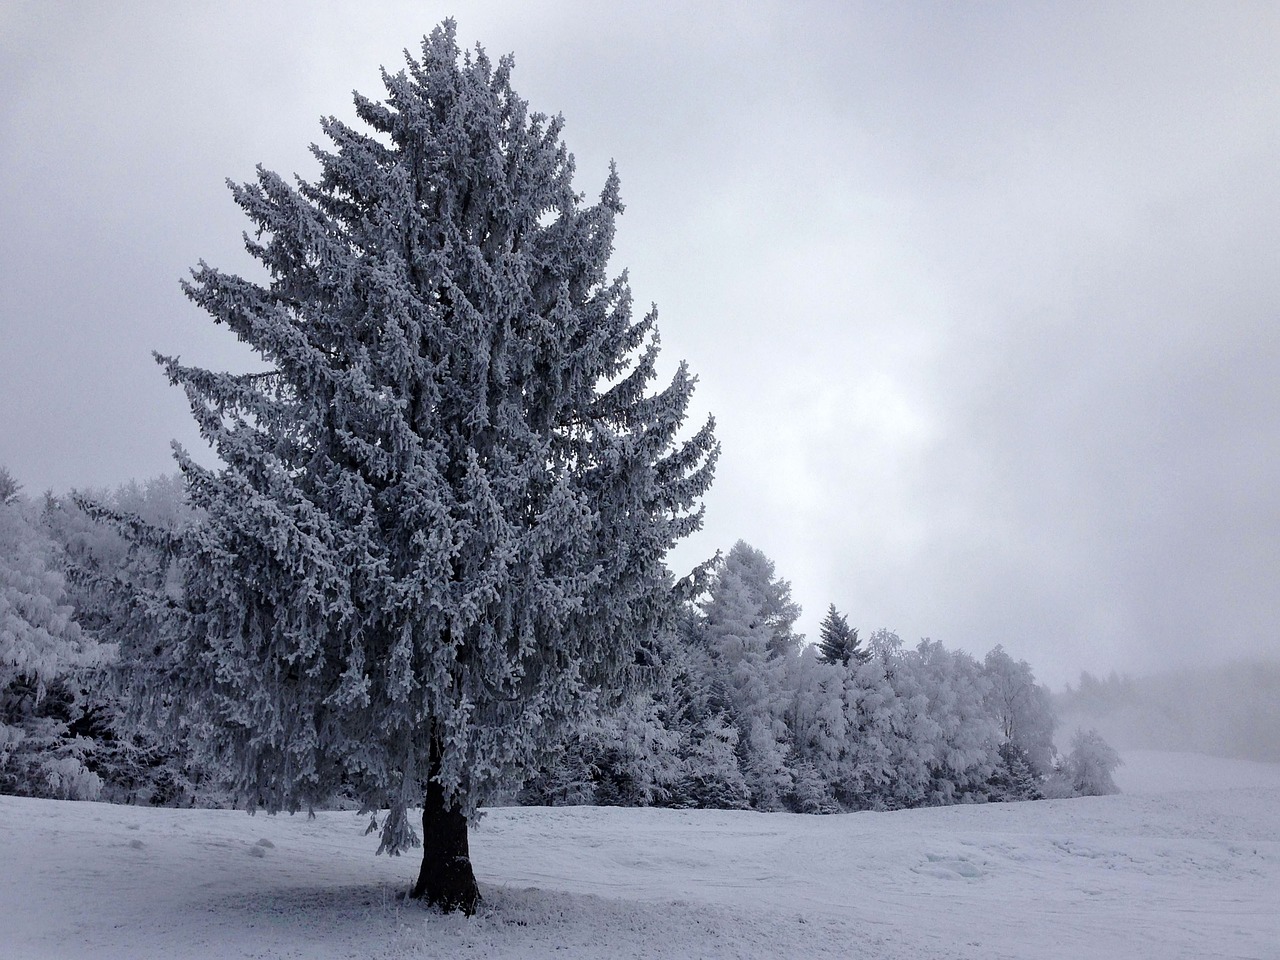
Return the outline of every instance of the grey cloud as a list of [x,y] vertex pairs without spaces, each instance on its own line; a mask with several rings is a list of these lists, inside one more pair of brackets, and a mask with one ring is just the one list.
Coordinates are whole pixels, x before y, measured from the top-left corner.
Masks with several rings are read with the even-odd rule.
[[[564,113],[583,191],[594,194],[616,158],[627,204],[615,264],[630,268],[638,304],[658,301],[668,370],[683,356],[701,379],[698,409],[717,413],[725,451],[704,534],[677,557],[689,563],[742,537],[765,551],[793,582],[809,634],[832,600],[865,629],[882,625],[983,651],[999,642],[1058,682],[1082,667],[1140,669],[1217,653],[1275,652],[1280,532],[1280,338],[1275,337],[1280,252],[1280,72],[1270,47],[1278,16],[1269,6],[756,4],[540,5],[538,10],[492,2],[458,12],[460,35],[516,56],[516,86],[539,110]],[[0,105],[0,406],[0,459],[31,488],[110,484],[168,469],[167,440],[195,441],[182,402],[148,358],[153,347],[219,365],[243,366],[248,358],[180,298],[176,281],[198,258],[240,270],[239,220],[221,181],[251,177],[253,164],[306,173],[321,113],[350,117],[350,89],[378,94],[377,72],[450,10],[408,3],[378,4],[354,20],[339,2],[193,8],[159,2],[98,9],[54,2],[3,24],[5,97]]]

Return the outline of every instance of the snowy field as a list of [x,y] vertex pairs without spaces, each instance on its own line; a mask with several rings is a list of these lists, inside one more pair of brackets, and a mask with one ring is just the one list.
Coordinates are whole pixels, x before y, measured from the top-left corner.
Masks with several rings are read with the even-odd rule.
[[223,811],[163,810],[0,797],[0,958],[75,960],[225,958],[890,958],[1280,958],[1280,766],[1185,755],[1134,752],[1116,775],[1126,794],[1114,797],[820,817],[725,812],[582,808],[492,810],[472,832],[472,850],[486,903],[476,919],[437,915],[396,898],[414,877],[415,861],[372,856],[375,844],[354,814],[275,818]]

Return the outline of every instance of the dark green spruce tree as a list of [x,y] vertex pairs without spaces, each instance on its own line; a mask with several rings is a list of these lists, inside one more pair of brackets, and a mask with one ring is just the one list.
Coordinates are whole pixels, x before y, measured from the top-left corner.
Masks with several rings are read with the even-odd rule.
[[654,311],[635,318],[627,278],[606,273],[621,202],[612,170],[597,203],[587,204],[573,186],[574,163],[561,138],[562,120],[531,112],[510,86],[511,62],[459,51],[453,22],[444,22],[397,74],[384,72],[385,102],[355,96],[360,130],[330,118],[321,122],[332,148],[312,148],[322,171],[315,181],[290,183],[266,169],[231,192],[255,227],[245,244],[270,279],[256,282],[201,264],[185,287],[187,296],[259,354],[269,369],[247,374],[212,372],[160,357],[170,379],[186,391],[200,429],[221,460],[213,470],[176,451],[199,522],[182,542],[184,578],[171,627],[174,698],[209,750],[223,759],[250,807],[294,811],[322,801],[339,788],[353,791],[368,812],[386,808],[379,849],[394,853],[418,843],[406,810],[423,803],[424,859],[413,895],[448,910],[474,911],[479,897],[468,853],[467,820],[488,796],[534,766],[581,710],[589,690],[622,686],[638,649],[671,613],[676,586],[664,562],[669,548],[697,528],[718,451],[711,422],[681,439],[694,381],[682,364],[667,387],[652,391],[658,347]]
[[820,640],[818,644],[819,658],[825,663],[847,665],[853,660],[865,662],[869,655],[860,645],[857,628],[850,628],[846,617],[838,612],[835,606],[831,604],[825,617],[820,625]]

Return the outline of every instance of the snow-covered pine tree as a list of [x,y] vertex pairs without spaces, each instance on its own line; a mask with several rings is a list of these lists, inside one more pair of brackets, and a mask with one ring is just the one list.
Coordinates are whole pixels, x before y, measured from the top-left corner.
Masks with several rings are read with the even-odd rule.
[[17,500],[22,486],[5,467],[0,466],[0,506],[8,504]]
[[750,806],[750,790],[744,778],[738,756],[739,732],[731,717],[732,705],[727,679],[719,674],[719,662],[708,648],[703,633],[703,622],[694,605],[686,604],[662,652],[663,694],[669,697],[667,715],[669,724],[679,735],[678,752],[679,772],[665,802],[673,806],[742,809]]
[[980,796],[986,783],[999,765],[999,747],[1001,740],[998,723],[987,709],[988,680],[975,658],[960,650],[948,650],[939,642],[925,638],[901,660],[894,682],[904,684],[910,681],[924,696],[928,721],[917,728],[921,732],[930,731],[933,736],[920,738],[921,754],[930,758],[930,783],[926,801],[931,804],[943,804]]
[[1120,792],[1112,776],[1116,768],[1123,765],[1123,760],[1095,729],[1077,729],[1073,735],[1070,750],[1062,760],[1060,768],[1051,778],[1046,793],[1053,798],[1068,796],[1102,796]]
[[544,745],[556,742],[592,687],[620,684],[642,642],[669,613],[674,585],[663,560],[673,544],[697,528],[718,449],[710,420],[686,440],[679,437],[695,381],[682,364],[667,388],[651,394],[658,349],[655,311],[633,319],[628,279],[605,273],[621,203],[613,170],[594,206],[575,191],[560,119],[530,112],[509,84],[513,61],[459,51],[453,22],[445,21],[399,73],[383,73],[386,102],[354,97],[364,132],[331,118],[321,121],[333,149],[312,148],[322,174],[294,186],[261,167],[255,182],[230,187],[256,229],[245,245],[271,278],[264,285],[200,264],[186,294],[264,358],[268,371],[234,376],[161,360],[172,382],[185,388],[203,436],[221,457],[215,470],[176,450],[200,522],[186,538],[177,698],[225,757],[248,804],[273,811],[306,808],[343,786],[370,811],[388,807],[379,849],[395,853],[417,842],[405,810],[423,802],[424,860],[412,894],[449,910],[473,911],[479,898],[468,854],[467,823],[479,803],[535,764]]
[[788,725],[792,733],[796,772],[790,806],[800,812],[831,812],[839,809],[834,794],[836,785],[846,781],[849,773],[850,729],[844,710],[844,692],[850,669],[843,662],[827,663],[815,647],[809,645],[790,664],[787,686],[792,698],[788,713]]
[[1011,751],[1005,751],[1001,756],[1017,754],[1030,764],[1033,774],[1043,778],[1052,772],[1055,750],[1053,740],[1057,723],[1051,694],[1047,688],[1036,682],[1032,668],[1026,661],[1015,660],[998,644],[984,659],[983,670],[991,685],[987,700],[987,710],[999,723],[1003,739],[1011,745]]
[[897,759],[902,755],[907,737],[906,706],[899,698],[892,682],[893,665],[900,654],[901,641],[887,630],[881,630],[871,636],[872,655],[866,663],[852,665],[846,674],[843,701],[849,740],[849,744],[840,779],[835,784],[837,799],[845,806],[853,809],[880,808],[896,805],[892,788],[897,779]]
[[789,582],[776,578],[774,564],[763,552],[739,540],[726,556],[701,607],[703,615],[702,631],[712,668],[728,692],[730,711],[739,731],[738,748],[755,807],[767,810],[779,810],[792,785],[790,732],[785,721],[790,698],[785,686],[789,659],[796,654],[800,639],[792,630],[801,608],[792,599]]
[[101,788],[101,780],[85,766],[82,746],[68,729],[64,710],[49,707],[65,705],[75,697],[69,680],[79,672],[98,667],[111,659],[115,651],[111,645],[101,645],[82,631],[66,595],[61,556],[35,505],[20,494],[18,484],[0,467],[0,792],[78,799],[95,799]]
[[[167,546],[189,517],[183,477],[178,473],[140,483],[131,481],[113,490],[90,490],[47,501],[43,520],[67,558],[69,599],[83,628],[100,642],[124,647],[126,658],[114,661],[112,669],[94,675],[82,698],[83,714],[75,719],[74,728],[92,742],[91,767],[104,779],[102,800],[181,805],[195,801],[203,773],[188,766],[186,731],[151,721],[165,717],[171,696],[163,661],[156,654],[165,647],[158,634],[180,584],[180,573]],[[216,789],[201,792],[200,803],[217,802]],[[122,521],[128,537],[112,521]]]

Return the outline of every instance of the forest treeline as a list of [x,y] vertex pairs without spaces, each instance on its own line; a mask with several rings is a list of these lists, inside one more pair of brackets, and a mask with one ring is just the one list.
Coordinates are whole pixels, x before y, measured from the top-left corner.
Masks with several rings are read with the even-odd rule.
[[[1117,755],[1096,733],[1078,732],[1065,756],[1055,750],[1055,705],[1028,665],[997,647],[980,660],[927,638],[911,648],[885,628],[863,635],[832,605],[817,643],[809,644],[793,629],[801,610],[766,555],[741,541],[709,569],[697,595],[680,602],[670,627],[642,643],[627,689],[601,691],[531,777],[510,787],[509,800],[523,803],[645,805],[793,811],[811,813],[1112,793]],[[198,762],[183,746],[194,733],[173,722],[183,713],[164,690],[166,637],[139,643],[158,622],[151,609],[180,587],[162,536],[191,520],[180,476],[83,495],[27,497],[7,471],[0,473],[0,793],[171,805],[234,805],[214,763]],[[132,517],[151,534],[127,539],[90,513]],[[127,634],[132,663],[117,656]]]

